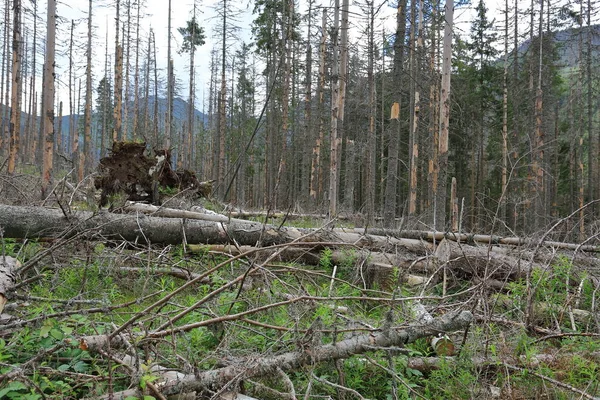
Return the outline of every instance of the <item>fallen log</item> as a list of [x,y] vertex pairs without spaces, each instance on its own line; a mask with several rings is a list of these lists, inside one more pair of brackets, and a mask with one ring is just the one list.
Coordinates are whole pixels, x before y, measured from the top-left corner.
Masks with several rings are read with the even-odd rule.
[[[355,232],[380,236],[388,236],[398,238],[406,238],[440,242],[443,239],[469,244],[476,243],[492,245],[506,245],[531,247],[535,246],[539,243],[534,239],[515,237],[505,237],[493,235],[471,234],[452,232],[424,231],[406,230],[395,230],[375,228],[355,228]],[[600,252],[600,246],[596,245],[585,245],[546,240],[542,242],[542,247],[551,247],[559,249],[574,250],[588,252]]]
[[183,218],[164,218],[149,216],[142,214],[117,214],[102,210],[96,213],[85,211],[75,211],[67,213],[57,209],[0,205],[0,225],[4,230],[4,237],[20,238],[70,237],[90,230],[100,237],[137,242],[169,244],[215,244],[236,243],[242,245],[267,245],[288,243],[293,241],[310,242],[344,242],[359,247],[390,249],[394,251],[402,250],[421,251],[427,250],[428,245],[419,240],[390,238],[374,236],[366,236],[342,230],[310,229],[279,227],[252,222],[234,220],[227,223]]
[[19,238],[70,237],[90,230],[100,237],[130,241],[168,244],[195,243],[230,243],[235,242],[254,245],[258,243],[265,245],[289,242],[300,238],[304,235],[300,230],[292,228],[282,228],[278,230],[270,226],[265,226],[259,223],[246,222],[242,223],[232,222],[227,224],[219,222],[173,218],[163,218],[147,216],[143,214],[116,214],[103,210],[99,212],[77,211],[66,214],[60,210],[38,207],[25,207],[0,205],[0,226],[4,231],[4,237]]
[[[356,336],[333,344],[321,345],[301,351],[289,352],[274,356],[260,358],[252,357],[238,361],[231,365],[193,374],[178,374],[174,380],[163,376],[161,382],[155,382],[156,387],[165,395],[192,392],[201,392],[207,389],[214,389],[249,378],[265,376],[272,374],[279,368],[284,371],[294,370],[305,366],[332,360],[347,358],[353,355],[372,351],[373,347],[383,347],[399,346],[413,342],[419,338],[434,336],[441,332],[449,332],[466,329],[473,320],[473,315],[468,311],[450,312],[425,324],[414,325],[401,329],[388,329],[378,333],[372,333]],[[114,399],[123,399],[129,396],[140,395],[137,391],[128,390],[109,395]]]
[[[374,255],[371,260],[374,266],[380,265],[385,269],[409,265],[418,258],[434,253],[433,245],[424,240],[365,235],[343,229],[304,229],[288,227],[276,227],[255,222],[231,220],[227,223],[185,218],[165,218],[136,214],[116,214],[103,210],[96,213],[81,211],[67,213],[57,209],[0,205],[0,226],[4,231],[4,237],[21,238],[71,237],[84,232],[103,239],[112,239],[155,244],[231,244],[255,246],[263,246],[275,244],[295,243],[304,246],[326,242],[333,248],[338,244],[344,243],[358,249],[375,249],[383,254],[381,261]],[[491,246],[474,246],[447,240],[449,251],[447,265],[451,270],[462,271],[468,275],[486,279],[512,279],[525,276],[531,268],[544,268],[541,264],[520,257],[502,253]],[[391,262],[385,253],[402,255],[399,261]],[[372,257],[368,251],[366,257]]]
[[[362,280],[367,288],[372,288],[374,283],[377,283],[379,288],[391,289],[401,282],[391,282],[392,275],[397,275],[400,281],[409,286],[417,286],[425,283],[428,278],[413,273],[433,273],[437,268],[424,257],[419,258],[417,254],[410,252],[395,254],[371,251],[367,249],[352,248],[347,250],[333,249],[328,253],[332,263],[338,266],[351,266],[354,270],[357,280]],[[266,248],[260,249],[250,246],[216,245],[190,245],[187,250],[193,253],[213,252],[227,254],[234,256],[250,252],[259,260],[263,260],[276,253],[277,255],[276,261],[289,262],[299,262],[309,265],[319,265],[323,256],[319,252],[323,246],[313,248],[299,247],[292,245],[283,249]],[[398,274],[394,274],[397,269]]]

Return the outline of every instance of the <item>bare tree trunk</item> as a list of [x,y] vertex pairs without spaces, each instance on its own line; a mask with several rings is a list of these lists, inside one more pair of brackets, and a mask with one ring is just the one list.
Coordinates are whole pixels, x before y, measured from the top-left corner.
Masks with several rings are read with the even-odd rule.
[[218,159],[218,169],[217,182],[219,183],[220,195],[224,195],[224,181],[226,165],[225,167],[226,153],[225,154],[226,133],[226,60],[227,20],[227,0],[223,0],[222,33],[221,64],[221,84],[219,94],[219,125],[218,136],[219,140]]
[[274,191],[274,200],[272,206],[275,210],[280,202],[282,192],[285,196],[287,187],[285,177],[287,166],[287,144],[289,133],[289,113],[290,93],[292,62],[292,37],[293,27],[292,27],[294,4],[293,0],[284,0],[285,5],[283,13],[282,30],[284,32],[283,49],[282,48],[284,60],[283,64],[284,68],[282,92],[281,96],[282,114],[282,123],[281,152],[279,160],[276,181]]
[[448,167],[448,141],[450,110],[450,104],[449,100],[450,92],[450,84],[452,60],[452,39],[454,4],[454,0],[447,0],[445,7],[445,27],[443,43],[443,50],[442,81],[440,99],[439,147],[438,162],[437,166],[434,165],[434,172],[437,172],[437,187],[435,193],[435,207],[436,211],[435,222],[435,228],[443,230],[445,226],[446,218],[446,195]]
[[[168,34],[167,67],[167,108],[165,122],[165,136],[163,142],[163,147],[168,150],[172,144],[172,139],[173,131],[172,133],[173,103],[174,90],[173,83],[174,83],[172,78],[173,72],[172,56],[171,51],[171,35],[172,29],[171,25],[172,13],[172,1],[168,0]],[[157,102],[157,97],[154,102]]]
[[499,206],[500,218],[508,224],[507,204],[508,186],[508,82],[509,52],[508,42],[509,34],[509,1],[505,0],[505,14],[504,37],[504,54],[503,90],[502,119],[502,163],[501,182],[502,186],[501,191],[501,196],[499,200]]
[[[187,145],[181,152],[181,157],[185,154],[187,155],[187,166],[190,167],[191,163],[191,157],[193,147],[192,140],[194,129],[194,109],[195,97],[194,93],[195,89],[195,72],[194,67],[195,47],[195,43],[192,43],[190,49],[189,93],[188,108],[188,116]],[[193,20],[196,21],[196,5],[194,1],[193,10]],[[195,37],[197,33],[193,32],[191,36]]]
[[129,140],[129,112],[130,90],[130,58],[131,40],[130,36],[131,20],[131,0],[127,0],[126,6],[127,10],[126,33],[124,33],[123,43],[126,41],[124,66],[125,72],[125,79],[124,84],[125,90],[123,112],[123,140]]
[[311,165],[310,197],[314,201],[321,198],[323,185],[322,178],[323,173],[321,159],[321,149],[324,138],[324,127],[325,123],[324,116],[324,98],[325,76],[325,57],[327,36],[326,23],[327,11],[324,7],[322,11],[322,17],[321,36],[319,50],[319,78],[317,91],[318,103],[318,115],[319,119],[318,126],[318,134],[313,149]]
[[154,74],[154,91],[153,128],[153,135],[155,139],[155,145],[158,146],[159,140],[159,123],[158,100],[158,75],[157,58],[155,32],[151,30],[150,34],[152,41],[153,52]]
[[91,146],[91,125],[92,103],[92,0],[89,0],[88,11],[88,32],[87,55],[86,78],[86,95],[84,117],[84,144],[83,152],[81,153],[79,169],[82,171],[84,176],[91,170],[91,159],[92,155]]
[[[29,145],[26,150],[28,159],[33,162],[35,154],[36,135],[37,119],[37,95],[36,91],[37,65],[37,36],[38,4],[34,1],[33,8],[33,15],[34,21],[32,51],[32,73],[31,80],[29,116],[31,120],[28,131],[26,131],[26,134],[29,138]],[[2,93],[1,88],[0,93]]]
[[396,18],[396,39],[394,45],[394,59],[393,74],[394,78],[393,105],[393,111],[391,117],[392,122],[388,134],[389,139],[386,178],[385,186],[383,222],[385,227],[393,227],[395,220],[397,204],[399,146],[401,129],[400,114],[402,107],[402,97],[401,84],[403,77],[405,45],[406,17],[406,12],[407,0],[402,0],[398,2],[398,9]]
[[114,111],[108,109],[109,101],[111,94],[108,90],[109,70],[109,55],[108,57],[109,46],[108,23],[107,23],[105,39],[105,60],[104,69],[105,89],[103,92],[103,97],[104,105],[102,108],[102,123],[100,145],[100,157],[104,157],[106,153],[107,145],[107,141],[109,133],[108,120],[109,112]]
[[[593,109],[593,93],[595,89],[593,85],[592,66],[593,49],[592,44],[595,29],[591,23],[592,7],[591,0],[588,0],[586,14],[587,29],[586,42],[586,87],[587,116],[586,121],[588,136],[588,200],[592,200],[600,198],[600,177],[599,166],[600,138],[598,132],[593,128],[594,118],[594,114],[597,107]],[[589,218],[594,221],[597,217],[597,211],[600,208],[594,204],[589,211]]]
[[533,151],[533,177],[535,184],[534,193],[535,205],[534,209],[535,215],[535,220],[534,229],[541,229],[544,225],[546,211],[545,196],[544,167],[544,145],[545,133],[543,127],[543,88],[542,84],[543,68],[543,15],[544,0],[540,0],[540,17],[538,29],[539,50],[538,59],[538,75],[535,102],[535,136]]
[[[6,121],[4,117],[7,109],[8,109],[7,104],[2,101],[0,101],[2,104],[2,109],[0,109],[1,124],[0,125],[0,156],[4,156],[5,148],[4,144],[5,140],[4,133],[4,126],[6,125]],[[2,57],[1,63],[0,80],[0,98],[4,95],[5,75],[5,68],[8,69],[7,57]],[[3,31],[2,54],[8,54],[8,23],[5,23],[3,27]],[[9,1],[11,0],[6,0],[5,5],[5,14],[4,21],[8,21],[9,17]],[[8,80],[7,85],[8,87]]]
[[44,71],[45,69],[44,79],[43,102],[43,115],[45,120],[44,127],[44,143],[43,162],[42,181],[41,196],[43,200],[49,195],[48,191],[51,180],[53,161],[54,135],[54,74],[55,52],[56,9],[56,0],[48,0],[47,21],[47,33]]
[[330,164],[329,195],[329,207],[328,214],[330,219],[334,219],[337,215],[338,177],[338,158],[337,154],[338,138],[339,112],[340,63],[339,56],[339,28],[340,0],[335,0],[334,17],[334,24],[332,30],[332,44],[333,48],[332,63],[332,69],[331,112],[330,154]]
[[376,145],[375,120],[377,111],[375,89],[374,66],[374,53],[375,49],[374,34],[375,28],[374,24],[375,16],[374,5],[372,1],[369,4],[368,57],[368,68],[367,72],[368,76],[369,108],[369,121],[366,148],[366,183],[365,187],[366,201],[366,224],[371,227],[375,221],[376,175]]
[[114,124],[112,137],[113,141],[119,141],[123,139],[122,134],[122,102],[123,98],[122,94],[123,84],[123,51],[122,47],[119,43],[120,25],[119,23],[120,19],[120,0],[116,0],[115,31],[116,29],[115,38],[115,57],[114,74],[115,78],[114,95]]
[[[137,139],[140,112],[139,111],[139,65],[140,43],[140,24],[141,2],[142,1],[138,0],[137,3],[136,30],[136,42],[135,46],[136,50],[135,56],[134,87],[134,111],[132,131],[132,136],[134,141]],[[147,111],[147,102],[145,111]],[[147,134],[147,131],[144,131],[144,134]],[[146,95],[146,102],[147,100],[147,93]]]
[[13,28],[12,51],[12,72],[11,95],[11,109],[10,132],[9,154],[8,165],[8,174],[14,174],[19,149],[20,133],[20,104],[21,96],[20,92],[21,70],[21,56],[20,52],[21,48],[21,0],[13,0]]
[[[10,0],[6,0],[5,7],[3,45],[3,54],[7,56],[2,58],[2,90],[0,93],[0,97],[4,96],[2,115],[2,131],[0,134],[0,144],[10,143],[10,136],[9,109],[8,105],[10,102],[10,73],[11,69],[9,67],[11,60],[10,42],[9,38],[10,30]],[[9,146],[2,145],[0,147],[3,151],[6,149],[5,155],[9,155]],[[4,82],[6,82],[6,86],[4,89]]]
[[151,138],[150,142],[152,147],[157,146],[157,138],[149,134],[150,130],[149,120],[150,120],[149,106],[150,84],[150,79],[151,53],[151,31],[148,36],[148,44],[146,57],[144,91],[144,101],[143,112],[144,118],[143,135],[149,135],[147,136],[143,136],[147,139],[149,137]]
[[10,8],[11,10],[10,1],[12,0],[7,0],[6,5],[6,14],[5,23],[7,32],[5,36],[6,50],[5,54],[6,56],[6,72],[5,76],[6,88],[4,92],[5,99],[4,104],[4,115],[3,119],[4,123],[4,130],[3,134],[4,140],[8,145],[4,146],[7,150],[6,154],[9,155],[10,151],[10,120],[11,116],[10,112],[11,108],[8,106],[11,101],[11,73],[12,69],[10,67],[12,60],[12,44],[9,38],[11,35],[11,27]]
[[[419,136],[418,132],[420,111],[420,91],[419,87],[420,81],[420,66],[423,44],[423,1],[419,0],[418,5],[418,22],[416,44],[416,51],[412,53],[413,79],[410,81],[413,82],[413,94],[414,92],[412,122],[409,147],[409,151],[410,163],[409,167],[410,171],[409,176],[409,193],[408,216],[415,216],[417,209],[417,193],[419,154]],[[415,11],[413,6],[413,13]]]
[[57,126],[56,131],[57,129],[56,136],[55,145],[55,149],[60,155],[62,152],[62,127],[63,107],[63,103],[61,100],[59,103],[59,110],[58,121],[56,125]]
[[73,54],[74,32],[74,19],[71,22],[69,49],[69,104],[69,140],[71,148],[71,156],[76,167],[78,181],[82,181],[84,172],[79,167],[80,163],[79,144],[79,137],[75,122],[75,95],[73,89],[75,86],[75,82],[73,72]]
[[[314,133],[312,117],[312,65],[313,61],[312,48],[312,25],[314,0],[309,0],[308,21],[306,45],[306,64],[304,88],[304,118],[303,133],[304,143],[311,143],[314,138]],[[311,168],[311,155],[309,151],[303,151],[302,156],[301,175],[302,173],[301,194],[301,201],[305,203],[310,191],[310,185],[312,181]]]
[[[338,116],[338,132],[336,140],[336,164],[337,168],[336,185],[339,186],[339,178],[341,167],[341,162],[342,144],[346,135],[345,115],[346,91],[348,79],[348,54],[349,0],[342,0],[341,21],[340,55],[339,68],[339,95],[337,100],[338,104],[337,108]],[[354,195],[353,185],[354,181],[354,168],[346,168],[346,176],[347,178],[345,187],[347,204],[351,212],[353,208],[352,202]],[[354,156],[353,141],[346,140],[348,153],[347,154],[347,166],[353,166],[355,157]],[[340,191],[336,188],[336,194]]]

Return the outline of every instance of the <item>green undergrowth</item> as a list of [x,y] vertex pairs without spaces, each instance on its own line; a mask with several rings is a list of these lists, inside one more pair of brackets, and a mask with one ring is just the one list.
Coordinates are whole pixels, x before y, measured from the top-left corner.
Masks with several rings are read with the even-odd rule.
[[[27,277],[38,277],[16,291],[9,314],[25,322],[0,332],[0,375],[19,371],[0,384],[0,399],[65,399],[87,397],[128,389],[133,384],[143,388],[158,377],[150,371],[153,364],[189,373],[206,371],[240,360],[253,360],[297,351],[310,353],[312,346],[338,343],[380,328],[390,315],[394,326],[405,326],[415,321],[410,302],[379,301],[373,298],[401,298],[419,295],[421,288],[393,287],[393,294],[385,287],[366,288],[355,268],[361,262],[351,249],[335,262],[332,249],[321,250],[319,266],[254,259],[242,259],[227,263],[228,256],[207,251],[189,252],[182,246],[148,248],[122,243],[77,242],[59,249],[30,270]],[[558,326],[565,335],[541,340],[541,335],[527,330],[522,323],[528,284],[523,280],[509,283],[507,291],[488,297],[495,317],[515,321],[514,326],[492,321],[473,324],[466,336],[461,332],[448,333],[458,350],[453,358],[436,358],[435,367],[417,368],[414,360],[434,360],[435,353],[429,340],[422,339],[398,349],[373,349],[341,360],[313,363],[287,373],[299,398],[310,388],[312,398],[353,398],[352,394],[326,382],[344,386],[370,399],[477,399],[496,398],[535,399],[540,398],[565,399],[578,398],[573,391],[545,381],[531,373],[542,375],[596,396],[600,395],[600,341],[598,336],[568,335],[595,330],[593,317],[572,322],[564,310],[575,307],[589,311],[596,300],[593,285],[566,259],[560,259],[547,270],[532,272],[535,303],[546,304],[535,323],[554,331]],[[81,337],[108,333],[135,317],[127,329],[141,362],[141,376],[132,381],[131,374],[107,355],[89,351]],[[142,313],[149,305],[179,289],[186,281],[163,272],[174,267],[199,275],[220,264],[224,265],[210,276],[210,282],[199,283],[184,290],[159,307]],[[441,301],[423,299],[436,317],[458,306],[480,312],[482,294],[468,293]],[[4,240],[4,251],[25,261],[51,244]],[[231,319],[151,340],[146,333],[207,321],[218,317]],[[285,393],[290,384],[275,374],[255,381]],[[278,399],[276,393],[264,392],[251,380],[244,385],[260,399]],[[447,294],[459,293],[470,287],[469,281],[458,281],[448,287]],[[442,295],[441,281],[426,291],[428,296]],[[203,299],[208,300],[179,319],[174,317]],[[219,292],[219,288],[240,276],[246,276],[239,283]],[[400,271],[394,269],[388,281],[401,282]],[[282,304],[245,315],[240,314],[276,303]],[[122,349],[107,350],[116,358],[123,356]],[[300,296],[312,296],[316,300],[290,301]],[[338,271],[332,281],[334,265]]]

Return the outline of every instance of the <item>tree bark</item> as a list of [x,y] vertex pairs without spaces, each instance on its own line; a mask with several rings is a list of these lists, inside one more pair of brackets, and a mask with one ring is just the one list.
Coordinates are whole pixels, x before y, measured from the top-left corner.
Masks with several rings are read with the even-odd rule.
[[319,50],[319,78],[317,90],[318,104],[318,133],[313,148],[311,166],[310,197],[313,202],[320,200],[322,194],[323,180],[323,176],[321,157],[321,149],[324,138],[324,127],[325,123],[323,113],[325,101],[324,100],[325,74],[325,60],[327,33],[326,24],[327,11],[324,7],[322,11],[322,19],[321,34]]
[[339,45],[339,26],[340,0],[335,0],[334,15],[334,23],[332,29],[332,44],[333,48],[332,63],[331,116],[330,151],[329,203],[328,213],[330,219],[334,219],[337,215],[338,179],[338,134],[340,115],[339,110],[340,88],[341,83],[340,74]]
[[80,157],[80,163],[79,168],[83,175],[90,171],[91,167],[91,135],[92,113],[92,0],[89,0],[88,17],[88,30],[86,80],[86,96],[84,118],[84,147]]
[[446,211],[448,164],[448,148],[449,132],[450,110],[450,85],[452,61],[452,47],[454,0],[448,0],[445,6],[445,27],[443,43],[443,54],[442,81],[440,99],[440,111],[438,155],[438,166],[434,165],[434,170],[437,174],[437,187],[435,190],[435,229],[443,230],[446,224]]
[[396,37],[394,45],[394,58],[393,75],[394,83],[393,100],[398,112],[393,112],[391,117],[392,121],[388,134],[389,139],[388,146],[388,153],[384,200],[383,223],[386,228],[390,228],[394,226],[397,206],[398,176],[398,168],[400,145],[401,123],[400,115],[402,108],[402,93],[401,89],[404,69],[406,24],[406,14],[407,0],[400,0],[398,6],[396,20]]
[[[434,336],[441,332],[449,332],[466,329],[473,320],[473,314],[467,310],[458,312],[450,312],[425,324],[414,324],[403,329],[397,328],[385,328],[382,332],[360,335],[331,344],[322,345],[311,348],[307,351],[295,351],[269,357],[249,360],[240,360],[234,364],[224,367],[188,375],[179,373],[176,377],[161,376],[164,380],[159,386],[162,394],[169,395],[203,390],[207,388],[221,387],[234,381],[272,374],[278,368],[287,371],[318,363],[334,360],[347,358],[352,355],[365,353],[371,351],[373,347],[382,347],[401,346],[415,341],[420,338]],[[83,338],[87,343],[89,349],[102,348],[108,345],[107,335],[95,337]],[[114,398],[123,398],[129,395],[136,395],[138,391],[128,391],[113,394]],[[117,343],[111,343],[112,348]]]
[[44,140],[43,163],[41,196],[44,200],[48,195],[48,189],[51,179],[53,163],[54,135],[54,97],[55,89],[54,85],[55,71],[55,42],[56,20],[56,0],[48,0],[47,21],[46,57],[44,67],[44,81],[43,98]]
[[11,105],[10,136],[8,166],[7,170],[9,174],[14,174],[19,149],[20,133],[20,102],[21,96],[20,92],[21,70],[21,56],[20,52],[21,46],[21,0],[13,0],[13,27],[12,50],[12,72],[11,95]]
[[118,141],[122,140],[122,99],[123,77],[123,50],[121,44],[119,43],[120,25],[119,23],[120,19],[120,0],[116,0],[116,15],[115,19],[116,23],[115,44],[115,50],[114,79],[115,83],[114,92],[114,120],[113,135],[112,137],[113,141]]

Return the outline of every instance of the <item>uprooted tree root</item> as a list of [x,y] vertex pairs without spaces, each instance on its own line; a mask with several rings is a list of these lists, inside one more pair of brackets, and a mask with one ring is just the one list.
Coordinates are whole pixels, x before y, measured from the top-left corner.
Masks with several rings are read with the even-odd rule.
[[207,197],[210,193],[212,186],[212,182],[200,182],[191,170],[172,170],[170,150],[154,150],[152,155],[146,155],[146,143],[128,142],[114,142],[110,155],[101,159],[98,168],[99,175],[95,177],[94,182],[96,189],[101,190],[100,206],[105,206],[109,201],[110,196],[120,193],[124,193],[129,201],[145,201],[156,204],[160,203],[160,193],[161,189],[165,190],[188,191],[202,197]]

